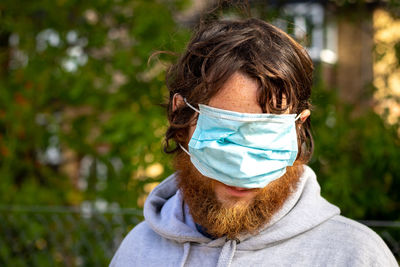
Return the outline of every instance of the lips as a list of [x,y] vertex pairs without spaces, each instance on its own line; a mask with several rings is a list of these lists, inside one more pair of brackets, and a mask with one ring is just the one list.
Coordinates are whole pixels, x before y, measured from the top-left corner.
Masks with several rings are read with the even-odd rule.
[[229,195],[237,197],[244,197],[249,195],[253,193],[254,191],[254,189],[250,189],[246,188],[236,187],[230,186],[223,184],[225,190]]

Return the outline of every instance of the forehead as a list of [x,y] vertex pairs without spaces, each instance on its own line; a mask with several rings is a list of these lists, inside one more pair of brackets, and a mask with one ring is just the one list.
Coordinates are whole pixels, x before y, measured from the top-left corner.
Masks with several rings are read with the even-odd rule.
[[209,105],[216,108],[228,110],[245,113],[262,113],[262,110],[258,103],[257,98],[257,94],[259,86],[256,80],[249,77],[238,72],[235,72],[223,85],[219,91],[211,98],[208,104]]
[[[260,86],[256,80],[251,78],[250,77],[239,72],[235,72],[223,85],[219,91],[210,99],[208,105],[216,108],[233,111],[244,113],[263,113],[258,101],[258,96],[259,86]],[[283,95],[282,104],[284,107],[286,103],[285,98]],[[276,104],[276,99],[274,95],[272,101]],[[285,113],[289,113],[288,109]]]

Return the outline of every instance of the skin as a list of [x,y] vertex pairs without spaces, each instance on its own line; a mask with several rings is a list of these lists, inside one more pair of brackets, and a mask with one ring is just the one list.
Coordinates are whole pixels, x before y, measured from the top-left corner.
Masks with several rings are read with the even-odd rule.
[[[215,96],[210,99],[209,106],[221,109],[245,113],[262,113],[262,110],[257,101],[258,83],[253,79],[239,72],[235,72],[222,87]],[[214,191],[219,202],[226,206],[239,205],[248,205],[254,198],[260,189],[248,189],[229,186],[215,180],[214,187]],[[173,108],[174,110],[185,104],[181,95],[175,93],[173,101]],[[307,119],[310,114],[310,110],[306,109],[300,114],[300,121],[303,122]],[[189,141],[196,127],[196,126],[194,124],[189,130]]]

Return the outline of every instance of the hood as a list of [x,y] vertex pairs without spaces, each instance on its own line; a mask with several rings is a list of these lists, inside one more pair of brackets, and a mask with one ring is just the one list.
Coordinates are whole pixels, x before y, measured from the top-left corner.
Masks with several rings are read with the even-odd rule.
[[[320,187],[316,179],[316,175],[309,166],[304,166],[304,171],[300,178],[297,188],[285,202],[283,206],[263,228],[257,235],[247,235],[239,236],[240,243],[237,248],[245,250],[255,250],[263,248],[276,242],[280,242],[310,230],[334,216],[340,213],[339,208],[327,202],[320,194]],[[144,217],[149,226],[157,233],[165,238],[173,240],[178,243],[193,242],[205,244],[214,247],[221,246],[227,241],[224,237],[214,240],[206,237],[198,232],[179,191],[177,187],[175,173],[166,179],[151,192],[146,201],[144,208]]]

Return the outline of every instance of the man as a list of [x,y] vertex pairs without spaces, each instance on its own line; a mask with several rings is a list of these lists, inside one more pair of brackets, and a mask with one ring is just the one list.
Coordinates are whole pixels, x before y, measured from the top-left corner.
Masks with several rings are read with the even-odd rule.
[[313,145],[310,130],[310,98],[312,82],[313,63],[303,48],[284,32],[256,18],[242,21],[218,21],[200,26],[179,61],[168,70],[167,83],[170,93],[168,108],[169,127],[166,134],[165,151],[176,154],[174,160],[176,173],[166,179],[149,195],[144,208],[145,221],[134,228],[124,240],[111,262],[111,266],[397,266],[395,259],[381,238],[367,227],[339,215],[340,210],[322,198],[314,172],[305,165],[311,157]]

